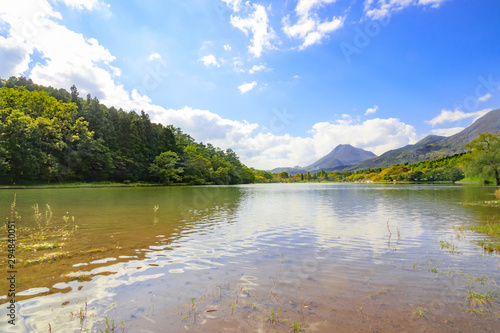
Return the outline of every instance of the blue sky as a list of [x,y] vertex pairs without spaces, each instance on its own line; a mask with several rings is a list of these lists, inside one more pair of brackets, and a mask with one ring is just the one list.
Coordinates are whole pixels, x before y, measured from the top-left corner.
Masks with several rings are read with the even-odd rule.
[[154,121],[179,127],[199,141],[235,150],[247,166],[266,169],[282,166],[307,165],[326,154],[339,144],[350,144],[379,154],[415,142],[429,134],[450,135],[456,133],[490,110],[500,107],[500,3],[496,0],[471,1],[463,0],[290,0],[286,1],[194,0],[173,1],[39,0],[12,1],[0,0],[0,78],[23,74],[37,83],[67,89],[74,83],[84,97],[88,92],[107,105],[121,107],[126,110],[146,110]]

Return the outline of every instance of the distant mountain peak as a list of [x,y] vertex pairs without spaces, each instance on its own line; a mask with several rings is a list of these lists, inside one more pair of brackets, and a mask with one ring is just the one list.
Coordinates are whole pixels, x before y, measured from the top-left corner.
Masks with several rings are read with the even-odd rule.
[[378,156],[373,153],[359,148],[356,148],[349,144],[339,144],[328,154],[309,166],[288,168],[282,167],[271,170],[274,173],[286,172],[292,175],[299,173],[316,172],[323,170],[329,172],[339,168],[340,167],[347,167]]
[[343,165],[347,166],[356,164],[369,159],[377,157],[374,153],[358,148],[356,148],[349,144],[339,144],[328,154],[320,159],[314,163],[304,168],[309,171],[316,171],[325,170],[325,171],[333,169]]

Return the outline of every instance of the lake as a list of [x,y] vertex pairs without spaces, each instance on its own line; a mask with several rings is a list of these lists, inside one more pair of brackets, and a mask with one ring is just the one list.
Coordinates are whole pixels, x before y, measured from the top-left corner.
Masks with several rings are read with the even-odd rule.
[[[65,241],[55,249],[26,250],[18,239],[17,258],[26,261],[16,263],[17,316],[15,328],[6,321],[8,280],[0,281],[1,309],[0,332],[111,332],[114,326],[116,332],[364,332],[498,331],[500,324],[500,260],[498,254],[487,254],[471,241],[486,237],[463,228],[499,217],[500,208],[465,205],[461,203],[493,200],[495,188],[479,186],[388,184],[265,184],[230,186],[0,190],[0,210],[7,219],[10,215],[10,205],[16,193],[19,226],[38,230],[32,206],[37,203],[41,210],[39,223],[43,225],[47,203],[53,215],[46,233],[64,226],[63,215],[79,227],[64,235]],[[4,252],[2,268],[7,276],[6,257]],[[55,250],[61,255],[49,257]]]

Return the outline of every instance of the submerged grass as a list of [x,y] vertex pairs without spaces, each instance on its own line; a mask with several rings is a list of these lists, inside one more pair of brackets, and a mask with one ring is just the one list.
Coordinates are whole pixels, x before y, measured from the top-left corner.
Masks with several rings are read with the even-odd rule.
[[42,243],[30,244],[20,244],[20,247],[28,251],[32,251],[36,252],[38,250],[45,250],[49,249],[60,248],[64,246],[63,242],[54,241],[50,242],[46,241]]
[[474,314],[480,315],[484,315],[490,312],[490,308],[493,306],[496,301],[496,297],[494,295],[494,291],[491,291],[482,293],[475,291],[470,286],[467,290],[468,294],[465,300],[465,304],[468,308],[467,311]]
[[[16,233],[19,256],[16,260],[20,265],[31,265],[49,262],[69,256],[69,252],[63,250],[65,245],[65,241],[72,237],[78,228],[75,222],[74,216],[62,216],[62,221],[56,222],[54,221],[52,209],[47,203],[43,211],[38,204],[32,205],[33,212],[32,219],[35,226],[31,227],[23,224],[22,219],[16,210],[16,195],[11,205],[11,212],[10,221],[16,221],[17,235]],[[0,249],[6,252],[7,242],[1,242]],[[6,261],[0,259],[0,265],[7,265]],[[7,224],[5,221],[3,229],[7,229]]]
[[465,202],[460,203],[463,205],[470,206],[474,206],[493,207],[500,207],[500,200],[486,200],[484,201]]
[[490,252],[500,252],[500,221],[496,221],[494,222],[488,222],[484,224],[480,225],[474,226],[469,227],[469,231],[470,230],[490,236],[490,239],[482,239],[474,241],[474,242],[482,247],[485,251]]
[[416,306],[412,313],[413,314],[419,317],[419,318],[428,319],[427,314],[427,309],[420,306]]

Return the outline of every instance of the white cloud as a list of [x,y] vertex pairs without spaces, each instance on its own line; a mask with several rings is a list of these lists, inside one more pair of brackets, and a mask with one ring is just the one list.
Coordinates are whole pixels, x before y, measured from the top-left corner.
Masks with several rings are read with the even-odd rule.
[[478,102],[485,102],[489,100],[492,96],[492,94],[491,93],[487,93],[487,94],[478,98]]
[[158,53],[153,53],[149,55],[148,60],[151,61],[155,60],[162,59],[161,55]]
[[447,0],[377,0],[365,0],[364,7],[364,11],[366,16],[374,20],[382,19],[389,16],[393,13],[401,10],[408,7],[413,6],[429,6],[433,8],[437,8],[438,7]]
[[[121,70],[111,64],[116,58],[95,39],[86,37],[59,24],[54,19],[62,19],[61,14],[55,11],[48,1],[38,0],[26,0],[22,2],[16,1],[8,1],[0,7],[0,19],[9,25],[8,37],[0,37],[0,77],[7,77],[24,73],[32,66],[29,77],[38,84],[68,89],[73,83],[77,86],[82,97],[89,93],[98,98],[106,105],[122,107],[126,110],[141,110],[149,98],[140,94],[136,89],[131,92],[125,90],[123,86],[116,83],[115,78],[121,75]],[[160,58],[158,65],[154,68],[156,81],[144,83],[144,87],[138,89],[145,90],[153,84],[159,84],[158,80],[166,76],[159,65],[164,65]],[[43,55],[44,63],[33,63],[30,57],[36,50]]]
[[59,24],[52,19],[62,19],[60,13],[55,12],[48,1],[27,0],[22,2],[13,1],[0,8],[1,19],[10,25],[8,37],[0,37],[0,54],[7,58],[10,68],[0,68],[0,75],[4,77],[12,75],[20,75],[28,70],[31,61],[30,56],[36,50],[42,54],[46,63],[32,63],[30,78],[39,84],[67,88],[74,84],[84,93],[91,92],[104,102],[111,104],[130,100],[129,94],[119,85],[114,82],[114,77],[120,76],[120,70],[111,64],[116,58],[94,38],[85,38],[82,34],[76,33]]
[[248,48],[250,53],[257,57],[257,58],[261,56],[264,48],[272,48],[271,41],[276,38],[275,32],[273,30],[269,25],[269,21],[265,7],[261,5],[253,4],[254,12],[246,18],[231,15],[231,22],[233,26],[243,31],[247,35],[252,34],[251,44]]
[[199,60],[203,62],[205,66],[210,67],[208,66],[213,66],[220,67],[220,66],[216,59],[214,55],[209,55],[202,57],[201,60]]
[[231,51],[232,49],[232,47],[228,44],[226,44],[223,46],[225,51]]
[[242,85],[238,86],[239,91],[240,89],[241,94],[244,94],[248,92],[254,88],[257,84],[257,82],[255,81],[253,81],[249,83],[243,83]]
[[240,57],[235,57],[231,60],[233,60],[233,70],[234,72],[241,73],[245,72],[245,70],[241,68],[244,64]]
[[418,138],[414,127],[401,122],[399,119],[393,118],[386,119],[374,118],[361,123],[350,120],[339,120],[333,123],[327,122],[316,123],[313,127],[313,136],[315,143],[316,153],[318,157],[324,156],[338,144],[350,144],[358,148],[362,148],[373,152],[379,155],[389,150],[401,147],[407,144],[415,142]]
[[249,71],[249,73],[253,74],[254,73],[260,71],[266,70],[268,68],[264,65],[254,65]]
[[313,13],[313,9],[316,9],[324,5],[336,2],[336,0],[299,0],[299,1],[295,10],[298,19],[295,24],[291,24],[289,16],[284,17],[282,21],[283,25],[283,30],[287,36],[301,39],[303,42],[299,49],[303,50],[309,46],[321,42],[328,34],[341,28],[344,23],[344,17],[339,16],[322,22],[316,13]]
[[241,9],[241,5],[242,1],[240,0],[222,0],[223,2],[227,4],[228,7],[232,7],[233,11],[237,12]]
[[379,108],[378,105],[376,105],[372,108],[368,108],[365,113],[365,115],[373,114],[377,112]]
[[454,122],[470,118],[474,118],[473,121],[474,121],[481,117],[492,110],[490,109],[486,109],[475,112],[466,113],[461,111],[455,110],[457,111],[451,111],[443,109],[439,115],[432,119],[425,122],[431,124],[434,128],[434,126],[448,122]]
[[451,128],[435,129],[434,129],[430,132],[435,135],[446,136],[450,136],[458,133],[465,129],[464,127],[455,127]]
[[[281,166],[307,165],[324,156],[339,144],[350,144],[354,146],[372,151],[379,155],[388,150],[398,148],[407,144],[413,143],[418,139],[412,126],[403,123],[397,119],[374,119],[363,122],[353,122],[350,117],[334,122],[323,122],[314,124],[308,137],[292,136],[288,134],[280,135],[273,133],[254,123],[225,119],[207,110],[197,110],[186,107],[180,110],[164,109],[159,107],[155,110],[150,112],[152,120],[166,125],[173,124],[192,136],[198,141],[210,143],[223,149],[232,148],[246,165],[262,169],[270,169]],[[150,111],[151,107],[144,109]]]
[[193,109],[189,107],[185,107],[179,110],[167,109],[159,108],[151,113],[153,121],[165,124],[173,124],[192,136],[198,141],[214,143],[217,142],[225,149],[231,147],[231,144],[242,140],[258,128],[258,124],[251,124],[245,121],[238,121],[225,119],[216,114],[206,110]]
[[79,10],[88,10],[90,11],[102,5],[101,1],[95,0],[59,0],[59,2],[63,2],[67,6],[75,8]]

